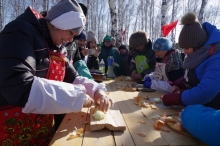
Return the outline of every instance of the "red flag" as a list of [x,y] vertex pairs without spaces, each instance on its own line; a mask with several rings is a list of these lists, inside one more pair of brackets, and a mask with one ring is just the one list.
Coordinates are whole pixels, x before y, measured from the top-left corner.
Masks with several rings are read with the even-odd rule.
[[122,36],[124,36],[126,32],[126,28],[122,33]]
[[167,25],[162,26],[163,36],[166,37],[169,33],[171,31],[175,28],[178,22],[178,20],[175,21]]
[[126,29],[122,32],[122,41],[123,43],[125,39]]

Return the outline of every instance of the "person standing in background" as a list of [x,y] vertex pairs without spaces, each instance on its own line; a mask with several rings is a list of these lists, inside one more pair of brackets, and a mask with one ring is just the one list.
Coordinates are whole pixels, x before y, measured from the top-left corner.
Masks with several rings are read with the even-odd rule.
[[99,59],[98,57],[100,53],[100,49],[98,48],[97,47],[97,39],[94,32],[93,31],[89,31],[88,33],[87,46],[89,52],[90,52],[88,57],[87,66],[90,69],[99,69]]
[[112,45],[115,49],[116,47],[116,49],[120,54],[120,52],[117,46],[116,45],[116,38],[114,37],[112,37]]
[[128,63],[127,62],[129,55],[127,48],[125,45],[121,45],[119,48],[121,58],[122,62],[122,74],[120,75],[126,76],[130,76],[131,75]]
[[145,31],[139,31],[132,33],[129,39],[129,46],[135,49],[133,51],[134,53],[132,57],[131,64],[130,69],[131,67],[131,78],[134,80],[141,81],[147,73],[148,74],[149,74],[155,70],[156,59],[155,55],[155,51],[152,50],[152,43],[150,39],[148,39],[147,34]]
[[88,58],[87,54],[88,56],[88,51],[86,47],[87,39],[87,34],[85,30],[82,30],[82,31],[79,36],[77,36],[76,44],[80,52],[80,53],[82,60],[85,60],[83,61],[87,62],[87,56]]
[[112,38],[110,36],[106,35],[103,40],[104,41],[100,44],[102,44],[101,53],[99,55],[99,60],[103,59],[105,63],[105,73],[107,73],[108,69],[108,62],[107,60],[109,56],[112,56],[114,58],[114,62],[118,64],[120,66],[114,66],[114,73],[116,77],[121,75],[121,58],[119,52],[115,49],[117,48],[113,47],[112,42]]

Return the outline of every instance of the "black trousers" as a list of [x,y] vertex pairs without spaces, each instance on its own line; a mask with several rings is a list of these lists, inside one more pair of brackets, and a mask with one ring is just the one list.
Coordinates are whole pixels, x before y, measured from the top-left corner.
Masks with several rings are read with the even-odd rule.
[[55,132],[56,132],[62,121],[66,114],[55,114],[54,117],[55,125],[54,126]]

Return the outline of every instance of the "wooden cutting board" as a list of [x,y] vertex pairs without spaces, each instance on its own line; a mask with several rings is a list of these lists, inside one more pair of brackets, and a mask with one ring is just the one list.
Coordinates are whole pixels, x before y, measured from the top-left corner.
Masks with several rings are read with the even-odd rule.
[[95,113],[95,108],[91,108],[90,111],[90,123],[91,131],[102,130],[100,129],[106,128],[110,130],[117,131],[124,131],[126,129],[126,125],[122,116],[121,112],[118,110],[109,109],[107,113],[106,114],[105,118],[102,120],[95,120],[93,117],[94,111]]

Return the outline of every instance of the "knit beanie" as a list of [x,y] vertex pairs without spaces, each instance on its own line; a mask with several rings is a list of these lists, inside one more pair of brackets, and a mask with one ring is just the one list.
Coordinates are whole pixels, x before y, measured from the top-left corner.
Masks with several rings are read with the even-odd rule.
[[156,50],[160,50],[167,51],[172,49],[172,41],[170,39],[163,37],[159,38],[153,43],[153,48],[151,49]]
[[119,50],[124,49],[126,50],[127,49],[125,45],[121,45],[119,48]]
[[112,37],[108,35],[106,35],[103,40],[103,42],[108,41],[112,42]]
[[85,16],[87,15],[87,11],[88,11],[87,7],[82,3],[79,3],[80,6]]
[[194,13],[190,12],[189,12],[182,17],[181,21],[182,25],[184,25],[180,33],[179,38],[179,44],[180,48],[192,48],[197,49],[201,47],[205,44],[208,39],[207,33],[206,32],[202,27],[198,20],[197,16]]
[[47,20],[53,25],[57,28],[63,30],[68,30],[72,29],[78,33],[80,33],[84,27],[86,22],[86,19],[80,6],[75,0],[60,0],[60,1],[49,10],[48,9],[47,16],[44,18]]
[[87,34],[85,30],[83,29],[79,36],[76,38],[79,40],[87,40]]
[[134,32],[133,35],[132,33],[129,39],[129,44],[130,46],[135,47],[146,45],[148,43],[148,39],[147,34],[145,31],[136,31],[138,32]]
[[89,31],[87,36],[88,38],[87,37],[87,42],[94,41],[98,42],[97,41],[97,39],[94,32],[93,31]]

